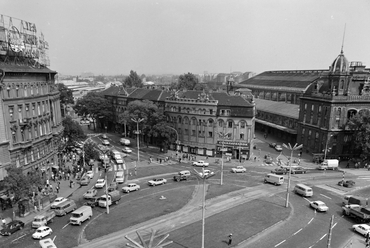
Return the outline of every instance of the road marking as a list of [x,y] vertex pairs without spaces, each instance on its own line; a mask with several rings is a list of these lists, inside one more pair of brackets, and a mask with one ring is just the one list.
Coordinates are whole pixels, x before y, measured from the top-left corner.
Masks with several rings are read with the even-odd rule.
[[61,228],[63,229],[69,225],[69,223],[66,224],[66,225]]
[[310,218],[312,219],[308,222],[308,225],[312,222],[314,218]]
[[57,236],[55,235],[53,239],[52,240],[54,243],[54,239],[55,240]]
[[324,197],[328,198],[329,199],[333,199],[323,194],[319,194],[322,195]]
[[296,232],[293,234],[293,236],[299,233],[302,229],[303,228],[300,229]]
[[336,222],[332,227],[332,230],[337,224]]
[[274,246],[275,247],[277,247],[286,241],[287,240],[283,240],[283,241]]
[[14,242],[20,239],[25,236],[27,235],[25,234],[23,234],[23,235],[11,241],[12,242]]
[[312,202],[305,197],[303,197],[307,202],[311,203]]
[[320,239],[321,240],[327,236],[327,234],[323,235]]

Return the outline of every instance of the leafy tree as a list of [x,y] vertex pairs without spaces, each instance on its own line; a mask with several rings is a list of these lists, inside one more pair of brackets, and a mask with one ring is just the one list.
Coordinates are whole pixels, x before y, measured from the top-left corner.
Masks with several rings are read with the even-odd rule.
[[187,73],[187,74],[180,75],[178,80],[177,87],[178,90],[181,90],[185,89],[190,90],[194,90],[195,87],[199,82],[195,75],[191,73]]
[[149,130],[148,135],[149,137],[153,137],[154,139],[161,148],[165,148],[169,147],[169,144],[175,142],[177,138],[176,133],[175,131],[169,128],[164,116],[160,119],[162,120],[156,124]]
[[86,138],[86,136],[83,131],[80,125],[69,116],[68,115],[63,121],[62,123],[64,127],[63,138],[63,139],[67,141],[67,145],[71,145],[74,144],[75,141],[78,141]]
[[363,109],[349,119],[347,123],[347,126],[349,129],[354,131],[354,140],[353,138],[355,148],[360,150],[361,152],[360,156],[364,159],[369,160],[370,158],[370,110],[368,109]]
[[100,159],[99,158],[99,155],[97,151],[98,147],[96,143],[94,142],[86,142],[84,146],[85,158],[85,164],[88,164],[91,159],[96,160]]
[[131,70],[129,76],[125,78],[124,83],[125,86],[128,87],[135,87],[139,88],[143,87],[142,79],[138,75],[136,72]]
[[60,84],[57,84],[58,89],[60,93],[60,103],[65,105],[68,104],[73,104],[74,102],[72,91],[72,90],[66,87],[63,83],[58,83]]
[[103,118],[103,119],[108,121],[112,121],[114,117],[113,106],[113,104],[108,100],[101,95],[95,92],[90,92],[83,97],[77,100],[75,107],[75,109],[78,114],[82,116],[87,116],[91,117],[94,121],[94,130],[95,128],[95,123],[98,118]]

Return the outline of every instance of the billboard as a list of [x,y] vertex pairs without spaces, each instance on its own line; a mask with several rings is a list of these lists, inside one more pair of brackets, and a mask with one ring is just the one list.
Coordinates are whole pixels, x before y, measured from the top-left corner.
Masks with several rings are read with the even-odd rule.
[[35,61],[42,65],[46,66],[50,65],[48,54],[49,46],[42,33],[38,37],[36,25],[33,23],[3,15],[0,15],[0,56],[5,56],[30,59]]

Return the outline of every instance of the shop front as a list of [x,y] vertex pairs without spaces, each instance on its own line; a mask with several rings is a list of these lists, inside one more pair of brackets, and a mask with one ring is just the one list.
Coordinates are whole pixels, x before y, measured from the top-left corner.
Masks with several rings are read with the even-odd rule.
[[222,151],[222,147],[224,147],[224,155],[233,159],[244,160],[245,160],[249,159],[250,155],[250,143],[245,142],[231,141],[225,141],[219,140],[221,141],[217,141],[217,145],[216,150],[217,156],[220,157],[222,156],[221,149]]

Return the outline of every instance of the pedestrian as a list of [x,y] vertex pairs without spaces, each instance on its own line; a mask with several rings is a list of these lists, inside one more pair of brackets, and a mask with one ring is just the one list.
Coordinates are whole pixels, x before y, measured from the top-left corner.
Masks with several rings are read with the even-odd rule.
[[347,162],[346,168],[349,168],[350,166],[349,162]]
[[230,233],[228,237],[228,245],[231,245],[232,243],[232,233]]
[[5,227],[6,223],[6,221],[2,216],[2,226]]
[[59,192],[59,186],[56,186],[57,195]]

